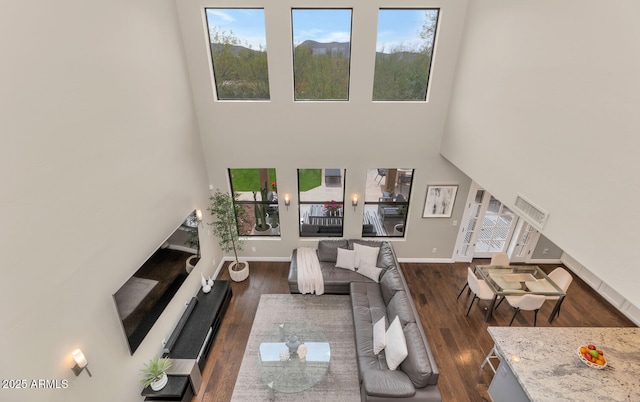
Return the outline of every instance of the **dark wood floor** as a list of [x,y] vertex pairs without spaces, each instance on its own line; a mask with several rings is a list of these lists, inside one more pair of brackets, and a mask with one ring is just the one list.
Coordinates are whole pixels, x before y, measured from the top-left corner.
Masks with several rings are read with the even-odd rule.
[[[488,323],[484,323],[485,301],[474,305],[468,317],[464,316],[469,302],[465,292],[457,301],[458,292],[466,282],[467,263],[445,264],[402,263],[401,267],[406,278],[440,371],[439,386],[444,402],[489,401],[487,390],[493,374],[487,366],[480,371],[480,364],[493,345],[491,339],[486,330],[489,325],[496,326],[508,325],[513,310],[504,303]],[[232,283],[233,297],[210,354],[203,375],[203,384],[198,394],[191,402],[229,401],[232,393],[259,300],[261,294],[288,293],[287,279],[289,262],[251,262],[249,279],[239,283]],[[575,275],[574,280],[569,289],[559,317],[552,323],[554,327],[612,327],[636,326]],[[554,302],[547,302],[539,312],[538,326],[551,326],[546,320],[551,312]],[[533,312],[521,312],[512,326],[531,326],[533,322]],[[225,266],[218,279],[230,279]],[[547,273],[558,265],[540,265]],[[489,260],[475,260],[474,264],[487,264]]]

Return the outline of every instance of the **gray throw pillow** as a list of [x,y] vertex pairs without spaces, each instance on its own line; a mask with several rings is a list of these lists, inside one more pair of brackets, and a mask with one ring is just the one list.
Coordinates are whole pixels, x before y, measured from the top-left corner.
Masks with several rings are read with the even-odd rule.
[[318,244],[318,260],[321,262],[336,262],[337,258],[338,248],[348,249],[348,240],[320,240]]

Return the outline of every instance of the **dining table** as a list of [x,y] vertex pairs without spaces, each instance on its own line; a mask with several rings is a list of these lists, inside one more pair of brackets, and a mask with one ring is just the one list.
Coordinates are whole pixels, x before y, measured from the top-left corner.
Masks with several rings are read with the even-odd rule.
[[485,323],[489,320],[492,315],[498,298],[509,296],[520,296],[529,294],[558,297],[556,303],[548,320],[550,324],[556,316],[565,297],[566,293],[550,278],[546,274],[539,266],[531,265],[515,265],[507,266],[485,265],[477,265],[476,270],[492,291],[494,295],[487,310],[485,317]]

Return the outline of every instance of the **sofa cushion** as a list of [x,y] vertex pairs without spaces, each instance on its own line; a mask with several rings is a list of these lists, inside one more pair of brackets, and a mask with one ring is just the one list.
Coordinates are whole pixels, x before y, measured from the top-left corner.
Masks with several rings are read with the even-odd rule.
[[385,354],[387,365],[390,370],[396,370],[406,358],[408,354],[407,345],[402,326],[398,317],[395,317],[389,326],[385,337],[386,341],[385,348]]
[[356,253],[354,250],[350,250],[341,248],[339,248],[337,254],[337,260],[335,266],[336,268],[340,268],[347,269],[351,271],[355,271],[355,263]]
[[382,269],[371,265],[370,263],[364,260],[361,260],[360,264],[356,272],[378,283]]
[[320,240],[318,243],[318,260],[321,262],[337,262],[337,249],[340,248],[348,249],[348,240]]
[[376,355],[380,353],[384,349],[386,342],[386,317],[382,317],[381,319],[376,322],[373,326],[373,353]]
[[415,393],[415,388],[409,378],[402,371],[378,370],[372,369],[364,372],[363,377],[362,385],[366,394],[370,396],[377,397],[402,398],[412,397]]
[[401,363],[400,368],[411,380],[417,388],[423,388],[429,384],[432,373],[432,369],[422,336],[416,323],[409,323],[404,328],[404,332],[408,354],[407,358]]
[[357,243],[353,245],[353,249],[356,253],[356,258],[355,263],[357,268],[359,268],[362,261],[368,262],[371,266],[375,267],[377,263],[378,256],[380,248],[378,247],[371,247],[362,245]]
[[376,265],[377,266],[386,270],[396,268],[396,259],[392,247],[389,243],[386,242],[381,244]]
[[388,304],[397,291],[403,290],[404,288],[399,272],[397,272],[397,269],[391,269],[386,271],[385,271],[380,281],[381,292],[384,300],[385,304]]
[[407,296],[406,292],[403,290],[395,293],[395,294],[387,306],[387,315],[391,321],[396,317],[398,317],[403,328],[408,322],[415,322],[415,317]]

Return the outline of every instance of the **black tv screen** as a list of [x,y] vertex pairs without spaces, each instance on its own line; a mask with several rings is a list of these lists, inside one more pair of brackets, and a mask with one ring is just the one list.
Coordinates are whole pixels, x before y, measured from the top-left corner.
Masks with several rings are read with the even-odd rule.
[[158,248],[120,288],[113,296],[131,354],[134,353],[189,274],[199,258],[199,246],[198,221],[194,210],[180,225]]

